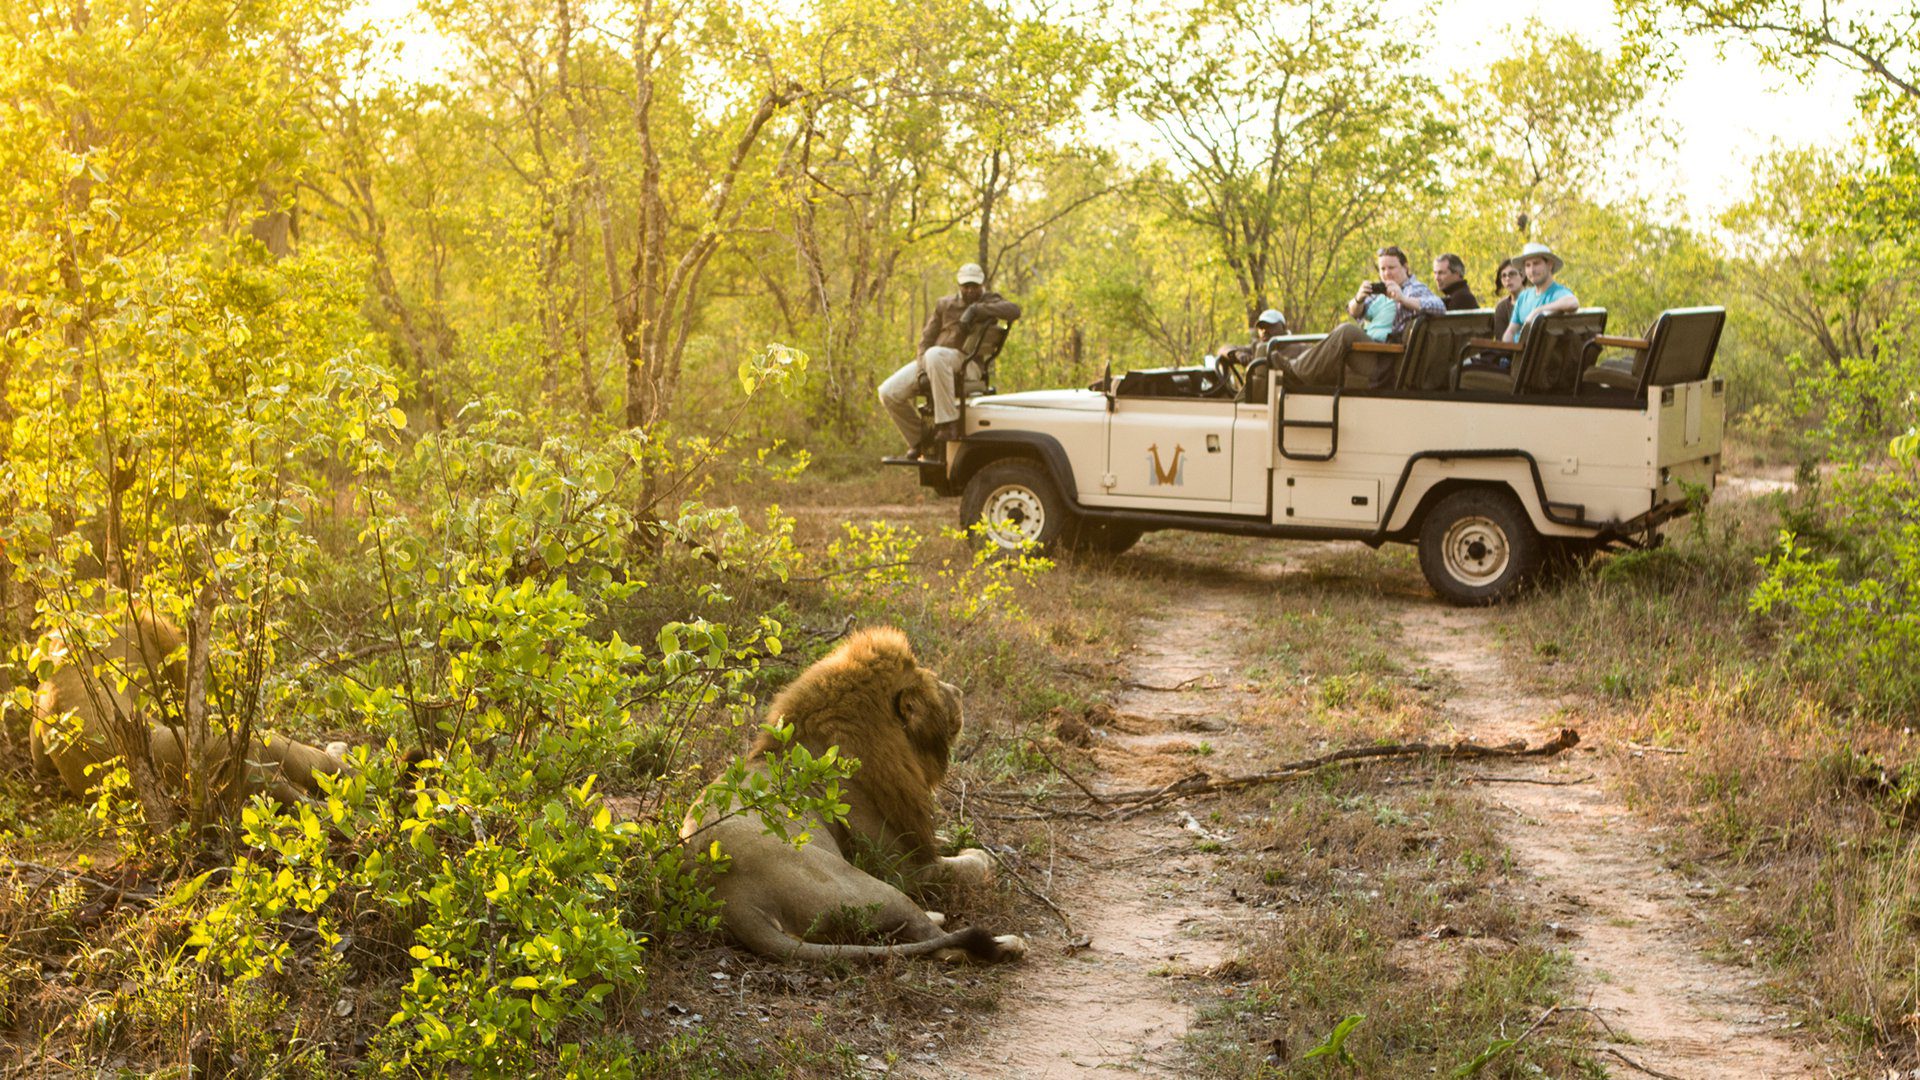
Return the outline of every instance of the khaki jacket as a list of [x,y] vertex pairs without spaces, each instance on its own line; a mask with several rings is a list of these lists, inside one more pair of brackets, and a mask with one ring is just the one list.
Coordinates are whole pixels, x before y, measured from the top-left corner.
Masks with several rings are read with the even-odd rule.
[[[938,300],[923,329],[920,345],[921,353],[936,346],[958,349],[964,354],[970,354],[978,344],[978,333],[994,320],[1014,320],[1019,318],[1022,310],[1018,304],[1006,300],[996,292],[986,291],[974,305],[966,304],[957,292]],[[974,312],[974,322],[967,324],[961,320],[970,306]]]

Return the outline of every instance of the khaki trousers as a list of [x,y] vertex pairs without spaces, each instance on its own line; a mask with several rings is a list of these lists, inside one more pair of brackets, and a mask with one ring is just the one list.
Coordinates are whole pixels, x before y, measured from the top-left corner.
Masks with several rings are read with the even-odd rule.
[[921,423],[916,404],[918,376],[925,369],[929,380],[935,423],[946,423],[958,419],[958,409],[954,393],[955,374],[964,364],[964,355],[954,348],[935,346],[927,349],[915,360],[903,366],[880,384],[877,395],[909,447],[918,446],[921,434]]
[[[1340,385],[1349,365],[1350,349],[1353,344],[1370,340],[1359,323],[1349,321],[1338,326],[1321,341],[1312,345],[1307,351],[1292,361],[1292,368],[1302,381],[1309,385]],[[1371,377],[1374,373],[1370,370],[1360,373]]]

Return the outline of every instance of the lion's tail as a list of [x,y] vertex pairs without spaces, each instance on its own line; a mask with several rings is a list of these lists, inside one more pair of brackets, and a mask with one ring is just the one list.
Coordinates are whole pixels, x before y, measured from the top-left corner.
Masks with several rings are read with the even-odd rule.
[[973,961],[1000,962],[1021,957],[1026,950],[1018,938],[997,938],[984,928],[973,927],[940,935],[924,941],[889,945],[834,945],[806,942],[785,932],[770,922],[754,919],[749,926],[729,926],[730,930],[754,952],[774,958],[807,961],[847,960],[879,960],[894,957],[916,957],[956,949],[965,952]]

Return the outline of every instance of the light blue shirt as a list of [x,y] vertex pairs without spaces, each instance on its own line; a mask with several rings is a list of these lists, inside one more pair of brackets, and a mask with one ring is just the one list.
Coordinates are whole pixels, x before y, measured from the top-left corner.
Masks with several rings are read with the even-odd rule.
[[1544,291],[1531,286],[1521,289],[1515,298],[1512,320],[1512,325],[1522,329],[1536,310],[1547,304],[1563,298],[1574,299],[1574,294],[1570,289],[1556,281],[1549,284]]
[[1376,342],[1385,342],[1390,334],[1400,305],[1384,294],[1370,299],[1365,310],[1363,329],[1368,338]]
[[1384,342],[1397,332],[1403,332],[1408,324],[1418,315],[1440,314],[1444,312],[1444,301],[1411,275],[1401,286],[1402,296],[1415,300],[1418,310],[1410,310],[1384,294],[1370,298],[1364,310],[1363,330],[1370,339],[1376,342]]

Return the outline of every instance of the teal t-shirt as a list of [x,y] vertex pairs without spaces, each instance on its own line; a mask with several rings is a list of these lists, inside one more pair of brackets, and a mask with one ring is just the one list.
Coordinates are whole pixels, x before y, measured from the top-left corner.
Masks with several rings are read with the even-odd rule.
[[1513,309],[1512,322],[1514,326],[1523,328],[1534,311],[1547,304],[1562,298],[1570,298],[1574,295],[1570,289],[1555,280],[1543,291],[1530,286],[1521,289],[1515,298]]
[[1399,307],[1394,300],[1383,294],[1370,299],[1365,310],[1363,331],[1374,342],[1385,342],[1391,333]]

